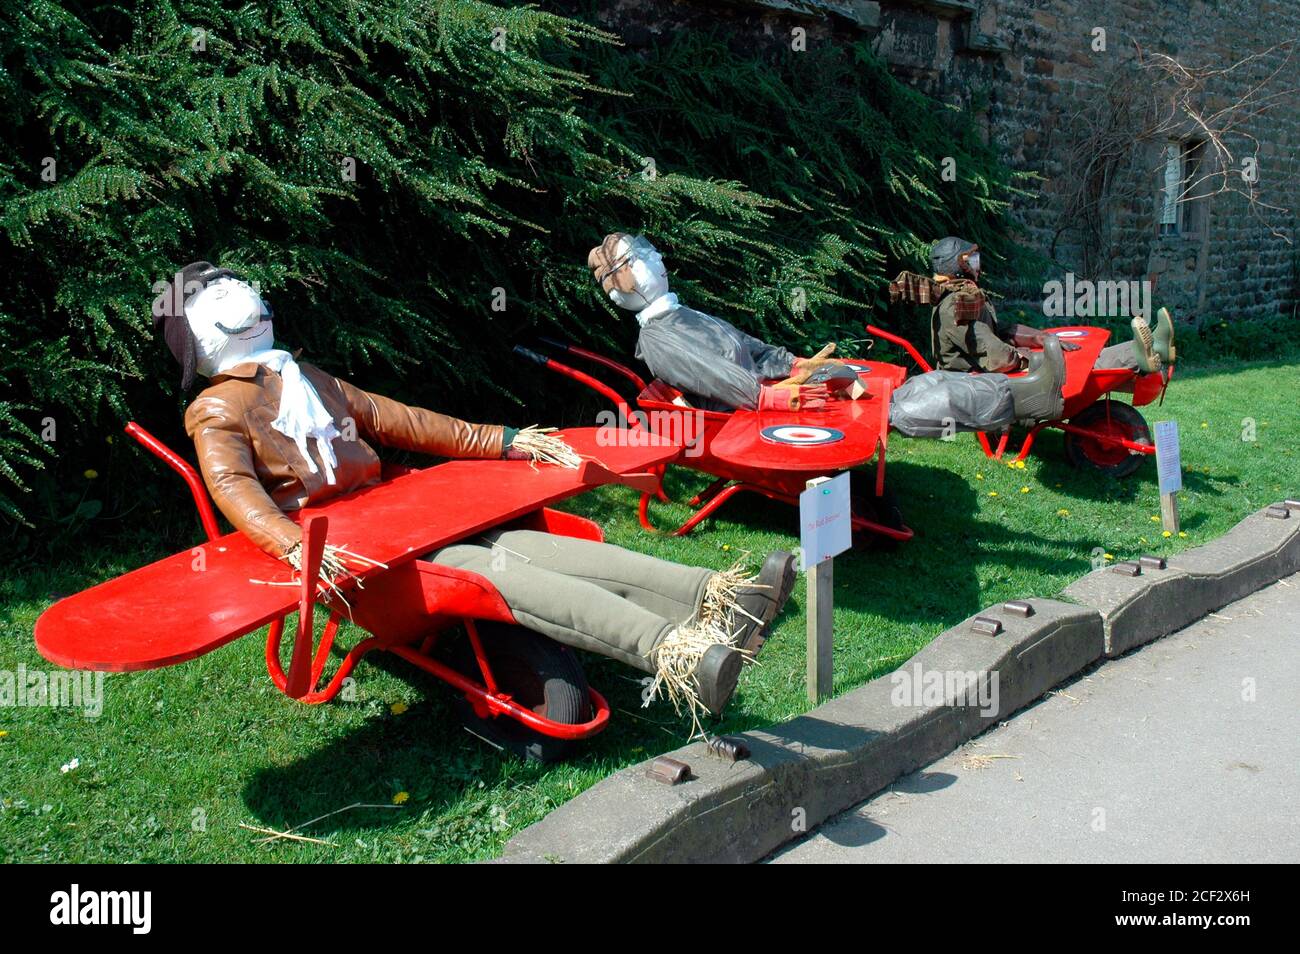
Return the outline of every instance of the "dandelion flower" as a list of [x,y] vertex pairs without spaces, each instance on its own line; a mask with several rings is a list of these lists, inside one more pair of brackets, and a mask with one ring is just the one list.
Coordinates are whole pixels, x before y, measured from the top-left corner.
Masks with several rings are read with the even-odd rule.
[[390,712],[395,715],[400,715],[408,711],[408,707],[406,703],[398,701],[390,705]]
[[1026,463],[1022,460],[1016,460],[1014,463],[1014,468],[1022,470],[1026,468]]
[[88,480],[94,480],[99,476],[97,471],[93,469],[88,469],[83,472],[83,476]]
[[401,805],[405,803],[409,800],[409,793],[406,791],[400,791],[393,796],[392,803],[396,805]]
[[1069,517],[1070,513],[1068,509],[1062,508],[1057,510],[1057,515],[1063,517]]
[[1181,538],[1185,538],[1188,536],[1186,532],[1182,531],[1180,531],[1177,535]]
[[1168,538],[1172,536],[1172,532],[1167,530],[1165,530],[1162,534],[1163,538]]
[[1031,493],[1031,488],[1028,486],[1022,486],[1019,493],[1026,494]]
[[996,497],[999,496],[998,492],[996,491],[990,491],[988,495],[988,496],[992,497]]

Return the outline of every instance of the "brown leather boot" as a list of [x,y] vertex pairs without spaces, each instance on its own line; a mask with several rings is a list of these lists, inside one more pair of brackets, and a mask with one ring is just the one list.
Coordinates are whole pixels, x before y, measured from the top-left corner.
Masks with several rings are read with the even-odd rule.
[[736,599],[737,606],[736,619],[741,628],[737,636],[737,647],[755,657],[766,641],[771,624],[788,600],[796,579],[795,559],[791,553],[778,549],[769,554],[755,581],[737,592]]

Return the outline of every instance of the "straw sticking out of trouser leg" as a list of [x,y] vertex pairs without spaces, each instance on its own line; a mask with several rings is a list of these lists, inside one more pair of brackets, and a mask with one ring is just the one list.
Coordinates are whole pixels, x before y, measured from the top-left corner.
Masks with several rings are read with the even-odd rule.
[[550,463],[568,469],[577,469],[581,463],[581,458],[573,448],[560,438],[551,435],[557,428],[543,428],[535,426],[530,426],[517,431],[510,448],[529,454],[533,463]]
[[728,570],[715,573],[709,578],[699,610],[691,619],[671,630],[650,657],[656,668],[654,679],[645,697],[645,706],[662,695],[666,696],[679,714],[685,709],[690,713],[693,725],[692,736],[707,737],[700,720],[707,712],[700,699],[695,676],[696,668],[704,655],[713,645],[721,644],[735,647],[739,628],[736,618],[742,611],[737,602],[737,593],[743,586],[752,585],[753,580],[739,563]]

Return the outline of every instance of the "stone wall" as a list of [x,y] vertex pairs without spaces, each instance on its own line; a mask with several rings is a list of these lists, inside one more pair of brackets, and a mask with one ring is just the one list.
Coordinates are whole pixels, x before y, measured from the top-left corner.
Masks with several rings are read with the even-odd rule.
[[[1289,38],[1300,44],[1300,0],[829,0],[737,0],[728,4],[695,0],[616,0],[595,5],[597,20],[621,33],[632,48],[660,41],[682,25],[717,27],[754,52],[790,42],[792,29],[803,28],[807,44],[851,42],[866,35],[900,78],[943,100],[975,112],[988,137],[1013,167],[1042,175],[1037,198],[1018,201],[1014,211],[1030,246],[1080,278],[1153,280],[1156,304],[1170,304],[1183,319],[1234,320],[1296,315],[1300,292],[1300,243],[1297,226],[1300,209],[1300,98],[1292,92],[1267,113],[1246,120],[1240,129],[1259,140],[1257,199],[1279,210],[1253,210],[1243,195],[1219,194],[1198,201],[1199,227],[1190,234],[1159,234],[1164,138],[1137,143],[1117,162],[1098,229],[1082,229],[1068,213],[1069,197],[1078,190],[1068,171],[1086,125],[1126,119],[1107,105],[1108,87],[1136,74],[1135,49],[1168,53],[1187,66],[1226,66]],[[1276,53],[1222,78],[1206,91],[1207,106],[1224,106],[1278,66],[1284,54]],[[1273,81],[1272,91],[1300,86],[1299,49],[1287,72]],[[1239,137],[1234,142],[1234,161],[1256,150]],[[1105,49],[1096,49],[1098,28],[1105,31]],[[1025,289],[1025,305],[1036,306],[1033,290]]]

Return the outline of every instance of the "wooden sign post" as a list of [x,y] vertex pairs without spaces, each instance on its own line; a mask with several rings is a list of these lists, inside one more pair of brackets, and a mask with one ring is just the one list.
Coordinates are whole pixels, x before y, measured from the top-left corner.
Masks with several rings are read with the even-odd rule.
[[1157,421],[1154,426],[1162,528],[1171,533],[1177,534],[1180,528],[1178,511],[1177,494],[1182,488],[1182,475],[1179,436],[1177,421]]
[[849,491],[849,473],[844,473],[835,478],[817,478],[807,482],[806,489],[800,496],[801,547],[802,562],[807,574],[807,694],[810,702],[817,703],[831,694],[833,686],[833,557],[852,546],[851,505]]

